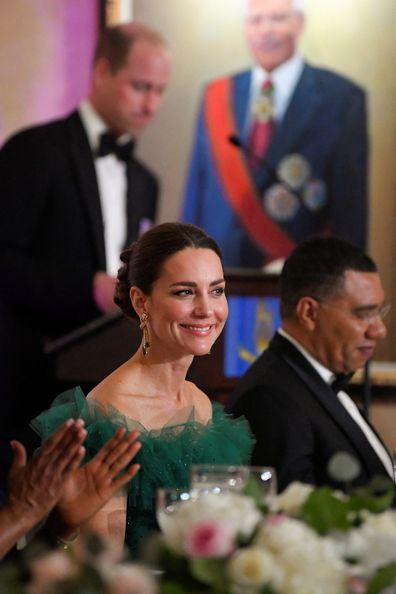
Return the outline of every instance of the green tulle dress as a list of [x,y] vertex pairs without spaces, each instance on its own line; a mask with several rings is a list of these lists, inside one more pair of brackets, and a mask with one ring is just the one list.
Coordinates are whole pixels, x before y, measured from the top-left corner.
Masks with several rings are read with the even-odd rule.
[[50,408],[32,421],[31,425],[43,439],[50,435],[68,418],[81,418],[85,421],[88,434],[85,444],[88,461],[112,437],[116,429],[121,426],[125,427],[130,431],[138,429],[142,446],[134,461],[139,463],[141,467],[137,475],[128,485],[127,523],[125,541],[132,554],[136,555],[140,544],[146,535],[157,528],[155,516],[155,498],[156,490],[161,487],[188,487],[190,465],[195,463],[218,464],[248,464],[254,441],[246,420],[242,418],[235,420],[226,415],[219,403],[213,403],[213,413],[212,420],[206,424],[195,420],[193,407],[185,410],[182,419],[180,414],[163,428],[156,430],[148,430],[138,422],[126,417],[115,408],[105,407],[93,400],[87,401],[81,389],[75,388],[64,393],[57,397]]

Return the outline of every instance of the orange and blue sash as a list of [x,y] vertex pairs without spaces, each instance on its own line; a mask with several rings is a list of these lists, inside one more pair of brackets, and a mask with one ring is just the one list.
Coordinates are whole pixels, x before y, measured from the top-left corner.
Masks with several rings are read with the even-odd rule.
[[207,87],[204,102],[205,118],[216,169],[223,188],[231,207],[238,217],[250,237],[266,257],[267,261],[288,256],[295,246],[294,241],[285,234],[268,216],[262,208],[247,165],[243,156],[227,139],[232,135],[237,134],[237,128],[232,108],[232,87],[230,78],[224,78],[216,81]]

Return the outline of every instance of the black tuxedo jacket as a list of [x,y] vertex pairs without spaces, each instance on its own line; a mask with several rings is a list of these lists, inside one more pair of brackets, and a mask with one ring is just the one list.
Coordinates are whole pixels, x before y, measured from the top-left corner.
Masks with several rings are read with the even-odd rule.
[[[3,280],[0,296],[11,307],[30,312],[42,322],[46,334],[56,335],[77,326],[98,314],[92,299],[92,279],[97,270],[105,270],[105,253],[102,215],[93,157],[84,128],[77,112],[73,112],[69,117],[44,125],[25,130],[11,138],[0,151],[0,202],[1,206],[0,227],[0,273]],[[155,219],[158,188],[156,178],[138,161],[134,158],[126,167],[132,189],[127,200],[127,244],[136,238],[140,220],[144,218]]]
[[334,454],[340,451],[351,453],[360,462],[361,470],[353,485],[364,485],[375,475],[388,476],[383,465],[362,431],[337,398],[335,394],[306,359],[290,342],[277,333],[268,347],[244,375],[231,397],[230,410],[235,416],[245,415],[257,440],[251,464],[275,466],[277,472],[280,491],[293,481],[297,480],[317,485],[327,485],[342,489],[347,486],[334,480],[327,473],[328,463]]
[[[99,270],[105,270],[105,249],[102,216],[94,162],[87,136],[77,111],[65,118],[25,130],[10,138],[0,150],[0,394],[2,405],[2,416],[12,437],[15,418],[30,417],[44,408],[43,395],[46,389],[45,374],[45,362],[42,355],[43,336],[55,337],[67,332],[99,315],[92,297],[92,285],[94,274]],[[127,201],[127,243],[136,238],[141,218],[155,219],[158,188],[157,180],[138,160],[132,159],[127,168],[131,189]]]

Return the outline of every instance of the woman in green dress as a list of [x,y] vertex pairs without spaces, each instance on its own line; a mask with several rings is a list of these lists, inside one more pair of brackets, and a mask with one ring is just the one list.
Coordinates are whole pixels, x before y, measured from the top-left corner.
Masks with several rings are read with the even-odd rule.
[[[141,448],[135,459],[141,470],[128,485],[127,493],[112,498],[84,524],[84,528],[94,530],[112,540],[119,548],[126,542],[134,555],[145,534],[155,528],[155,494],[158,487],[188,487],[189,467],[193,463],[248,464],[253,441],[245,420],[232,420],[224,414],[220,405],[212,402],[196,385],[185,379],[194,356],[207,355],[223,329],[228,314],[223,267],[218,246],[201,228],[181,223],[164,223],[148,231],[121,254],[123,265],[119,270],[114,300],[129,318],[138,318],[142,332],[142,345],[132,357],[108,376],[85,397],[78,389],[62,395],[53,407],[35,420],[34,426],[44,433],[53,431],[65,416],[81,416],[85,421],[88,433],[85,447],[92,456],[114,432],[119,425],[140,433]],[[72,497],[62,511],[72,504]],[[78,500],[73,504],[78,508]]]

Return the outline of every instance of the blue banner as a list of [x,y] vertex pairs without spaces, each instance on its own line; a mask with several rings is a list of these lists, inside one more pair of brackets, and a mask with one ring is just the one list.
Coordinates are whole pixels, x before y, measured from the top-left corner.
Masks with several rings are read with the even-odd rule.
[[224,376],[229,377],[240,377],[252,363],[264,350],[280,324],[279,297],[232,296],[228,296],[229,316],[225,327],[224,350]]

